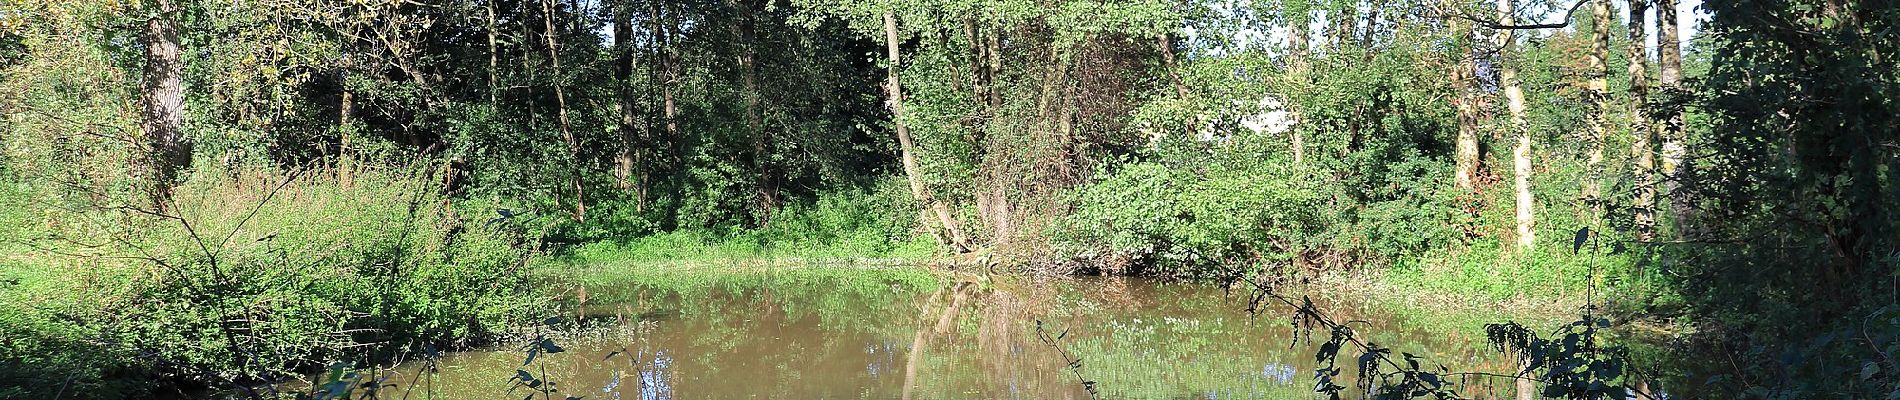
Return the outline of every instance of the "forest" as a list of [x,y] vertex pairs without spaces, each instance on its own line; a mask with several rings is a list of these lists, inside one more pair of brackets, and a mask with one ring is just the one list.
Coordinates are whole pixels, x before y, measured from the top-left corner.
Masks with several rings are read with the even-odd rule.
[[[621,398],[900,398],[1900,398],[1900,204],[1900,1],[1839,0],[0,0],[0,398]],[[759,349],[784,330],[811,331],[784,351]]]

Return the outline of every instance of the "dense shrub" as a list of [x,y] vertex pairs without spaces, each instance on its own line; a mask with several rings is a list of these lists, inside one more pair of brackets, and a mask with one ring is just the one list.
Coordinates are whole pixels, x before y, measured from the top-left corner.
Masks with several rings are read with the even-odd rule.
[[774,257],[839,259],[869,257],[911,257],[932,254],[937,250],[926,235],[917,233],[918,209],[900,179],[885,178],[865,189],[845,189],[820,193],[811,200],[796,200],[778,209],[767,226],[752,228],[733,227],[686,229],[588,244],[572,250],[574,258],[585,262],[610,260],[623,261],[667,261]]
[[[0,327],[7,328],[0,364],[25,369],[6,379],[28,393],[50,395],[69,385],[107,387],[119,382],[158,378],[211,385],[274,378],[331,360],[370,361],[402,352],[476,344],[527,319],[540,305],[526,290],[525,256],[503,223],[463,222],[427,181],[396,173],[353,171],[341,175],[301,176],[245,172],[195,180],[176,191],[176,204],[165,210],[115,211],[105,207],[67,211],[44,207],[29,221],[6,221],[52,228],[25,241],[35,265],[22,261],[5,267],[23,283],[0,291],[13,307],[0,311]],[[74,382],[55,386],[30,374],[70,374]],[[87,394],[114,398],[108,391]]]
[[1326,230],[1339,219],[1338,209],[1326,206],[1337,199],[1335,187],[1320,179],[1312,179],[1313,170],[1273,161],[1233,162],[1182,168],[1162,162],[1137,162],[1124,165],[1073,194],[1075,208],[1068,218],[1066,240],[1082,249],[1078,254],[1086,258],[1127,258],[1138,266],[1152,266],[1156,275],[1206,278],[1218,275],[1224,267],[1290,260],[1326,241]]

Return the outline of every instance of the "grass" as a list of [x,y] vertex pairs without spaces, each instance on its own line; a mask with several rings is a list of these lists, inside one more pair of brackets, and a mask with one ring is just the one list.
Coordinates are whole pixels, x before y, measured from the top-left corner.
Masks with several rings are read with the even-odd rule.
[[863,262],[882,260],[895,262],[928,260],[940,253],[938,245],[922,238],[893,239],[880,233],[859,231],[824,237],[780,238],[776,232],[747,230],[728,234],[721,234],[707,230],[684,230],[616,241],[598,242],[579,246],[562,255],[562,261],[569,264],[680,263],[702,263],[706,264],[760,262],[811,262],[826,261]]
[[741,291],[771,289],[784,291],[878,289],[914,292],[935,288],[941,284],[941,278],[930,270],[906,263],[818,263],[806,261],[761,259],[753,262],[731,263],[670,262],[664,263],[629,262],[573,263],[541,268],[538,273],[547,281],[590,288],[590,302],[598,303],[628,300],[623,298],[602,297],[603,289],[631,295],[649,293],[683,296],[705,294],[715,291]]
[[703,263],[727,263],[764,260],[855,261],[874,259],[917,261],[937,256],[942,250],[926,236],[917,234],[915,208],[906,192],[892,180],[864,189],[847,189],[821,193],[813,199],[793,201],[775,211],[771,220],[758,227],[715,226],[690,228],[591,242],[568,249],[560,256],[569,264],[698,262]]
[[167,211],[129,211],[98,204],[99,197],[69,197],[58,191],[13,190],[0,201],[32,211],[0,215],[11,229],[4,241],[14,251],[0,260],[0,299],[10,306],[0,309],[1,397],[140,397],[175,388],[218,387],[286,377],[334,361],[372,362],[427,347],[450,348],[480,344],[485,338],[528,321],[543,303],[525,287],[524,253],[504,227],[461,225],[428,182],[399,172],[363,170],[346,183],[326,175],[286,175],[268,172],[206,173],[178,188]]

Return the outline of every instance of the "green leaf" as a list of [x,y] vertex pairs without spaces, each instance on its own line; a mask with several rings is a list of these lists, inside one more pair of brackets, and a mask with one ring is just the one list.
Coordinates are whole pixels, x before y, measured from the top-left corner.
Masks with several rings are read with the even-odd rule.
[[1588,227],[1583,227],[1577,231],[1573,240],[1573,254],[1580,252],[1581,248],[1587,241],[1591,232]]

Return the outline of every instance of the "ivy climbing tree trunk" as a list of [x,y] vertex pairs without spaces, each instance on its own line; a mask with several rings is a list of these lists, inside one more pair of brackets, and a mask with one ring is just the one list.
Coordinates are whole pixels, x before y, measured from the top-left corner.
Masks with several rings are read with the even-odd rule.
[[1288,41],[1289,54],[1294,69],[1302,70],[1307,66],[1309,49],[1311,39],[1310,37],[1311,11],[1302,7],[1287,16],[1289,28]]
[[988,74],[991,86],[988,90],[988,105],[993,115],[1001,108],[1002,104],[1001,88],[997,87],[996,83],[1002,81],[1002,71],[1001,54],[1003,50],[1001,36],[1008,32],[1003,28],[1000,23],[996,23],[986,36],[987,46],[986,54],[988,58]]
[[642,190],[635,188],[634,171],[637,163],[638,141],[635,137],[635,117],[634,106],[636,102],[632,81],[634,58],[632,50],[632,6],[628,0],[619,0],[609,3],[612,11],[614,66],[616,97],[615,110],[619,119],[615,131],[619,140],[619,147],[614,158],[616,184],[619,189],[636,192],[636,209],[643,210],[645,201]]
[[967,39],[970,55],[970,79],[972,84],[971,91],[973,101],[983,104],[984,120],[979,123],[976,137],[980,141],[982,137],[981,127],[986,124],[988,118],[993,118],[993,110],[987,106],[992,79],[985,63],[986,55],[982,31],[977,27],[977,22],[975,16],[965,16],[962,21],[964,33]]
[[174,18],[179,10],[171,0],[155,0],[155,9],[147,19],[140,36],[140,41],[144,43],[143,57],[144,65],[140,93],[143,154],[137,156],[143,173],[147,174],[146,191],[154,209],[164,210],[171,197],[172,189],[178,179],[179,171],[191,162],[191,145],[181,131],[184,104],[182,91],[183,61],[179,35]]
[[1162,55],[1171,88],[1176,92],[1176,95],[1183,99],[1189,96],[1188,90],[1179,72],[1179,66],[1174,49],[1174,42],[1171,35],[1167,34],[1157,35],[1157,47]]
[[1583,198],[1594,219],[1600,216],[1603,209],[1602,176],[1601,169],[1604,158],[1604,149],[1608,134],[1609,123],[1608,106],[1608,78],[1609,30],[1612,15],[1609,0],[1592,0],[1592,37],[1587,59],[1588,79],[1584,95],[1586,106],[1589,112],[1587,169],[1583,190]]
[[349,80],[349,71],[356,66],[352,62],[351,50],[345,48],[341,60],[341,66],[338,70],[337,76],[339,89],[338,113],[337,117],[338,149],[337,178],[342,185],[349,186],[353,180],[351,174],[354,163],[353,156],[353,138],[355,131],[352,125],[354,121],[354,94],[350,87]]
[[1671,98],[1666,109],[1660,110],[1657,127],[1661,141],[1661,172],[1664,196],[1669,198],[1677,233],[1686,238],[1694,238],[1690,225],[1694,218],[1695,209],[1688,190],[1682,189],[1691,174],[1686,158],[1687,150],[1683,111],[1679,102],[1672,99],[1682,96],[1682,60],[1678,24],[1677,0],[1657,0],[1658,56],[1658,82],[1665,96]]
[[[1455,93],[1454,101],[1458,129],[1455,144],[1455,182],[1461,189],[1474,189],[1480,161],[1477,127],[1477,99],[1472,88],[1476,72],[1476,59],[1469,56],[1468,52],[1460,50],[1454,64],[1452,85]],[[1456,35],[1458,43],[1469,43],[1470,26],[1464,22],[1453,18],[1448,25],[1451,34]],[[1466,46],[1457,46],[1462,49]]]
[[[1292,75],[1304,80],[1310,64],[1310,26],[1312,19],[1310,10],[1300,6],[1297,11],[1288,16],[1289,32],[1288,52],[1291,56],[1291,65]],[[1303,164],[1305,156],[1305,147],[1303,134],[1297,129],[1287,130],[1292,143],[1293,154],[1296,164]],[[1292,107],[1292,104],[1284,104],[1285,107]]]
[[917,151],[904,119],[904,100],[899,72],[901,67],[899,34],[895,13],[887,10],[883,15],[887,54],[887,80],[888,102],[900,148],[900,160],[913,196],[918,203],[933,212],[945,233],[947,243],[955,252],[962,253],[970,250],[968,239],[961,230],[955,217],[945,205],[935,199],[925,184],[916,160]]
[[1651,129],[1650,116],[1647,105],[1647,55],[1645,49],[1647,38],[1644,15],[1649,5],[1646,0],[1630,0],[1629,5],[1629,15],[1627,23],[1629,35],[1627,72],[1630,80],[1630,96],[1628,100],[1632,124],[1631,129],[1635,203],[1634,208],[1634,222],[1638,239],[1646,241],[1653,239],[1655,222],[1655,153],[1653,149],[1655,131]]
[[1330,10],[1332,20],[1329,29],[1329,46],[1334,54],[1352,42],[1356,29],[1356,7],[1342,7]]

